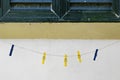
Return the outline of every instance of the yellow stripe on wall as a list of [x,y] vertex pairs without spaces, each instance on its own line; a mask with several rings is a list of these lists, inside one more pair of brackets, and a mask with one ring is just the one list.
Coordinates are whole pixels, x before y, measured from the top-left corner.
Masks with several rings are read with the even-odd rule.
[[0,23],[0,38],[3,39],[120,39],[120,23]]

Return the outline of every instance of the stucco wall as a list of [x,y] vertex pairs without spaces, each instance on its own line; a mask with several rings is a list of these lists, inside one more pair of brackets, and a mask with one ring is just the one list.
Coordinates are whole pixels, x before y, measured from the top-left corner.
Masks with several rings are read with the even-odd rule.
[[39,39],[43,38],[46,39],[50,38],[55,39],[62,39],[60,38],[65,39],[120,39],[120,23],[0,23],[0,38],[4,38],[7,39],[12,38],[17,39],[15,38],[23,39],[28,38],[32,39],[36,39],[40,38]]

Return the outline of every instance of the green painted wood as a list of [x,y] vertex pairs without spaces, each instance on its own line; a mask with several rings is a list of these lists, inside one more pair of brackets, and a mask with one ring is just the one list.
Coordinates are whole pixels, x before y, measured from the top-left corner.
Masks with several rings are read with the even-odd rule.
[[1,0],[0,1],[0,18],[2,15],[2,4]]
[[102,1],[98,3],[97,2],[97,0],[96,1],[95,3],[94,1],[96,0],[92,1],[94,0],[88,0],[92,2],[81,2],[83,1],[76,2],[79,0],[71,0],[70,3],[70,9],[68,13],[64,18],[65,22],[66,21],[81,22],[79,21],[84,22],[110,22],[114,21],[117,22],[115,21],[119,22],[120,20],[120,18],[116,17],[116,16],[113,12],[111,7],[113,6],[117,6],[116,7],[117,12],[119,8],[118,9],[118,5],[116,5],[113,3],[116,1],[114,0],[114,2],[111,1],[108,1],[104,3],[104,0],[102,3]]
[[12,22],[10,21],[15,22],[40,22],[38,21],[44,22],[48,22],[46,21],[50,22],[53,22],[58,20],[57,16],[55,16],[55,14],[49,10],[39,10],[41,11],[37,10],[26,10],[28,11],[24,10],[11,10],[4,18],[2,21],[7,22]]
[[[51,10],[51,4],[50,0],[49,1],[48,3],[47,0],[44,2],[44,1],[32,3],[30,0],[30,2],[27,0],[28,2],[23,3],[25,2],[20,3],[14,2],[15,0],[14,1],[12,0],[12,2],[10,2],[10,0],[6,2],[6,0],[3,1],[4,6],[3,4],[4,11],[4,15],[3,15],[4,17],[2,18],[2,22],[36,22],[40,21],[42,22],[51,21],[49,22],[57,21],[58,19],[58,18]],[[4,7],[7,6],[6,8]]]
[[120,18],[120,0],[113,0],[113,9],[114,13],[118,15]]
[[2,0],[2,5],[3,15],[7,15],[5,14],[9,13],[10,9],[10,0]]
[[87,2],[82,2],[82,0],[78,2],[78,0],[49,0],[47,3],[47,0],[44,2],[38,0],[37,2],[33,2],[34,0],[31,0],[32,2],[30,2],[27,0],[24,4],[24,0],[22,0],[22,4],[20,0],[18,0],[20,2],[17,2],[17,0],[5,0],[1,0],[0,14],[1,16],[0,21],[3,22],[113,22],[120,22],[120,1],[118,0],[112,0],[114,1],[109,0],[99,1],[97,4],[97,0],[91,0]]
[[53,0],[53,3],[52,8],[54,11],[59,17],[61,19],[69,9],[69,1],[67,0]]
[[120,19],[119,18],[115,18],[117,17],[111,12],[113,11],[93,11],[95,12],[91,11],[84,11],[80,12],[70,11],[69,14],[67,14],[64,18],[64,20],[68,21],[79,22],[79,21],[84,22],[110,22],[115,21],[116,22],[120,21]]
[[0,18],[2,15],[2,9],[0,7]]

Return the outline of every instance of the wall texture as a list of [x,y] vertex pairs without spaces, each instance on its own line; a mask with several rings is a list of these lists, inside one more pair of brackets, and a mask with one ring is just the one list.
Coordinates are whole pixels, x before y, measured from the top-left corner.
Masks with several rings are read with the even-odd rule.
[[0,26],[0,38],[10,39],[11,38],[18,39],[22,39],[20,38],[24,39],[28,38],[33,39],[42,39],[40,38],[49,39],[47,38],[52,39],[62,39],[60,38],[65,39],[120,39],[120,23],[1,23]]
[[[120,61],[119,63],[120,59],[120,41],[115,44],[108,47],[104,49],[99,51],[97,59],[95,62],[93,61],[94,51],[96,48],[100,48],[117,41],[113,40],[41,40],[37,39],[39,40],[0,40],[0,80],[120,80]],[[12,58],[8,56],[11,45],[7,43],[13,43],[20,46],[37,51],[43,52],[45,51],[48,53],[46,54],[64,55],[65,53],[68,54],[68,67],[65,68],[63,65],[63,57],[47,56],[47,59],[45,65],[42,65],[41,63],[42,55],[25,49],[21,49],[20,47],[15,47]],[[82,63],[78,63],[76,56],[72,57],[69,57],[69,55],[76,55],[76,51],[79,50],[81,51],[83,61]],[[91,52],[85,55],[84,55],[86,52]]]
[[[95,80],[120,80],[120,75],[119,77],[120,71],[120,53],[120,41],[115,44],[108,47],[104,49],[99,51],[97,59],[95,62],[93,61],[94,51],[96,48],[100,48],[104,47],[104,46],[112,43],[116,41],[114,40],[68,40],[0,40],[0,79],[3,80],[49,80]],[[7,43],[13,43],[20,46],[37,51],[42,52],[46,51],[48,53],[46,54],[64,55],[65,53],[68,54],[68,67],[65,68],[63,65],[63,57],[47,56],[46,62],[45,65],[42,65],[41,63],[42,55],[38,53],[17,47],[14,48],[13,56],[11,57],[8,56],[11,45]],[[76,51],[80,49],[82,56],[83,63],[78,63],[76,56],[72,57],[69,57],[69,55],[76,55]],[[88,54],[84,55],[86,52],[90,52]]]

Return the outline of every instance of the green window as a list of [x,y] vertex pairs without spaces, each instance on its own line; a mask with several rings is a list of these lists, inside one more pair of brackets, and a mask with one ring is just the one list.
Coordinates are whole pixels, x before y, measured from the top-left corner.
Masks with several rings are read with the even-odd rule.
[[120,20],[120,0],[0,0],[0,22],[113,22],[119,22]]

